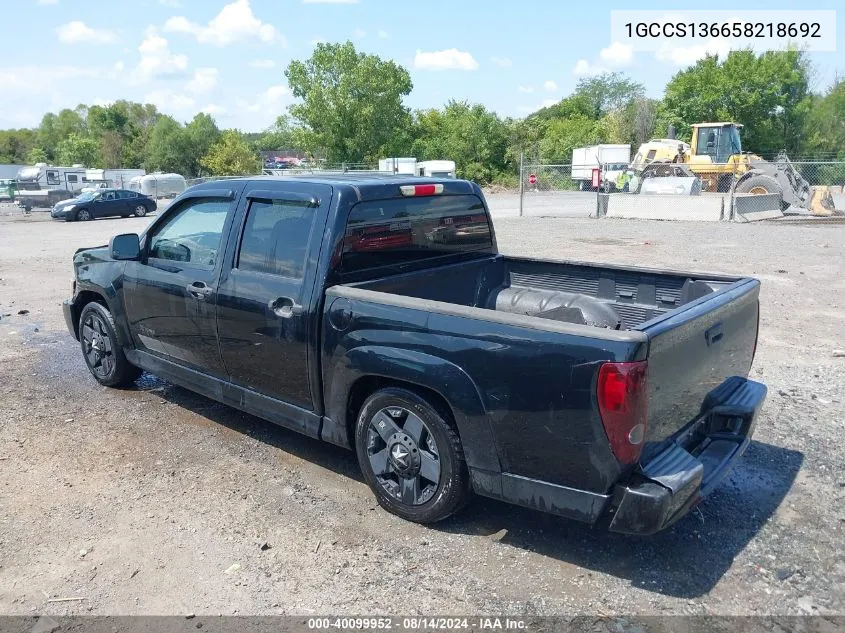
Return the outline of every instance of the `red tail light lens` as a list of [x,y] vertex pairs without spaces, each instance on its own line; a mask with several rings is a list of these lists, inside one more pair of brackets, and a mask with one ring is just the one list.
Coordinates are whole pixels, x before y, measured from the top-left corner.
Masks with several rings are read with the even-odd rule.
[[601,419],[613,453],[618,460],[626,464],[632,464],[638,461],[645,441],[647,414],[647,361],[642,361],[617,363],[605,363],[600,367],[597,388],[597,396]]

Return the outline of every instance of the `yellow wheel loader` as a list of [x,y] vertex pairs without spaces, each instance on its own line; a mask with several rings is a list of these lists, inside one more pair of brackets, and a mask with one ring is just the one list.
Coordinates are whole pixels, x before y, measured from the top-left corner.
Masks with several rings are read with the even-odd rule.
[[783,151],[771,163],[750,152],[743,152],[740,135],[742,125],[731,121],[693,124],[691,143],[685,143],[675,139],[674,130],[670,125],[668,138],[650,140],[639,147],[631,166],[639,172],[645,165],[655,162],[683,163],[701,179],[703,192],[729,192],[753,194],[780,194],[782,211],[791,206],[808,209],[813,215],[828,216],[836,214],[831,193],[828,186],[812,187],[792,165]]

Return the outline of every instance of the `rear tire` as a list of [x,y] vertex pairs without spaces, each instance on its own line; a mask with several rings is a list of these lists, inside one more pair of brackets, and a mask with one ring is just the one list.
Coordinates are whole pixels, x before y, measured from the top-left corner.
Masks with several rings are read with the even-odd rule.
[[135,217],[144,217],[147,213],[147,209],[145,205],[141,204],[140,204],[135,207],[134,213]]
[[79,322],[79,336],[83,357],[92,376],[102,385],[110,387],[125,387],[130,385],[143,373],[140,369],[129,363],[119,342],[113,317],[109,310],[99,303],[91,302],[83,308]]
[[357,418],[355,430],[355,446],[358,459],[364,477],[382,508],[406,520],[422,524],[438,522],[456,513],[468,503],[471,493],[469,475],[460,439],[449,414],[412,391],[403,388],[391,387],[378,390],[365,401]]

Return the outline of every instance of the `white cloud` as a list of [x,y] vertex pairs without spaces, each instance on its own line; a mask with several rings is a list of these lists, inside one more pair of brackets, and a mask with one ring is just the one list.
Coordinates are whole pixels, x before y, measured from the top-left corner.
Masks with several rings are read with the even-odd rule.
[[117,39],[116,35],[111,31],[103,29],[95,29],[88,26],[84,23],[80,21],[75,20],[59,26],[55,30],[60,42],[68,44],[78,43],[101,44],[111,43]]
[[609,46],[601,50],[599,55],[602,60],[610,64],[617,66],[624,66],[630,64],[633,58],[633,46],[622,44],[616,40]]
[[354,37],[355,37],[359,39],[366,37],[366,31],[360,28],[356,28],[353,33]]
[[103,107],[107,107],[111,106],[114,102],[114,100],[105,99],[99,98],[95,98],[93,101],[93,105]]
[[138,75],[141,80],[147,80],[158,76],[177,75],[184,73],[188,65],[188,57],[183,54],[175,54],[170,50],[168,41],[159,35],[154,27],[149,27],[144,39],[138,49],[141,55],[138,67]]
[[360,0],[302,0],[304,4],[357,4]]
[[425,52],[418,50],[414,59],[414,67],[418,69],[437,70],[476,70],[479,66],[476,61],[469,52],[460,51],[454,48],[446,50],[429,52]]
[[[111,66],[83,66],[63,65],[47,66],[31,65],[7,67],[0,67],[0,91],[17,92],[17,88],[26,88],[27,94],[48,94],[56,91],[56,86],[65,81],[74,81],[80,79],[115,79],[118,75],[118,64]],[[39,116],[47,109],[42,106],[42,111]]]
[[558,85],[552,80],[548,80],[543,83],[543,88],[548,92],[553,92],[557,90],[558,89]]
[[254,68],[269,69],[274,68],[276,64],[275,60],[267,59],[257,59],[251,61],[249,65]]
[[189,21],[185,16],[175,16],[166,21],[163,29],[167,31],[193,34],[199,42],[212,44],[221,47],[236,42],[258,40],[265,43],[279,42],[284,46],[286,42],[273,25],[259,20],[253,13],[248,0],[237,0],[224,6],[218,14],[205,26]]
[[192,79],[186,84],[185,88],[190,92],[199,94],[209,92],[217,85],[219,73],[218,68],[197,68]]
[[387,39],[390,37],[389,36],[388,32],[382,29],[379,29],[377,33],[379,39]]
[[541,101],[541,103],[529,106],[527,105],[522,105],[517,108],[520,112],[528,114],[532,113],[544,108],[555,105],[560,102],[559,100],[553,99],[546,99]]
[[168,90],[155,90],[146,94],[144,98],[144,102],[154,104],[160,111],[176,114],[188,113],[195,108],[195,103],[194,99],[188,96]]
[[523,93],[533,93],[535,89],[531,86],[527,86],[519,85],[518,88],[518,92]]
[[178,8],[182,6],[181,2],[178,0],[159,0],[159,4],[169,7],[174,8]]
[[714,38],[709,40],[704,44],[685,47],[679,46],[663,45],[655,54],[656,60],[673,64],[677,66],[687,66],[692,64],[708,55],[717,54],[721,57],[726,56],[730,50],[730,42],[721,38],[717,39]]
[[495,56],[490,58],[493,63],[502,68],[508,68],[513,66],[513,61],[506,57],[497,57]]
[[606,68],[592,64],[585,59],[579,59],[573,69],[573,74],[586,76],[593,75],[597,75],[608,72]]
[[211,115],[217,115],[224,114],[228,110],[224,107],[216,104],[210,103],[201,109],[201,112]]
[[272,124],[285,107],[293,101],[292,91],[285,85],[280,84],[271,86],[256,96],[255,100],[249,100],[241,98],[236,99],[236,110],[240,115],[235,125],[240,129],[256,131],[264,129]]

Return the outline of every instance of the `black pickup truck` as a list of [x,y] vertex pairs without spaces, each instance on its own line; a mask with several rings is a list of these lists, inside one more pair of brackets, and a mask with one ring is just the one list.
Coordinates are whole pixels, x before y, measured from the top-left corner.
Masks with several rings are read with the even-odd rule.
[[476,183],[460,180],[341,174],[317,177],[254,177],[205,183],[188,189],[140,235],[117,235],[105,246],[77,250],[73,294],[63,305],[68,328],[79,341],[89,370],[103,386],[129,386],[143,370],[283,426],[355,451],[365,479],[384,508],[410,521],[433,523],[462,509],[473,493],[584,521],[600,529],[637,534],[653,534],[678,520],[714,488],[748,447],[767,389],[747,377],[757,345],[760,282],[752,278],[513,257],[499,253],[485,198]]

